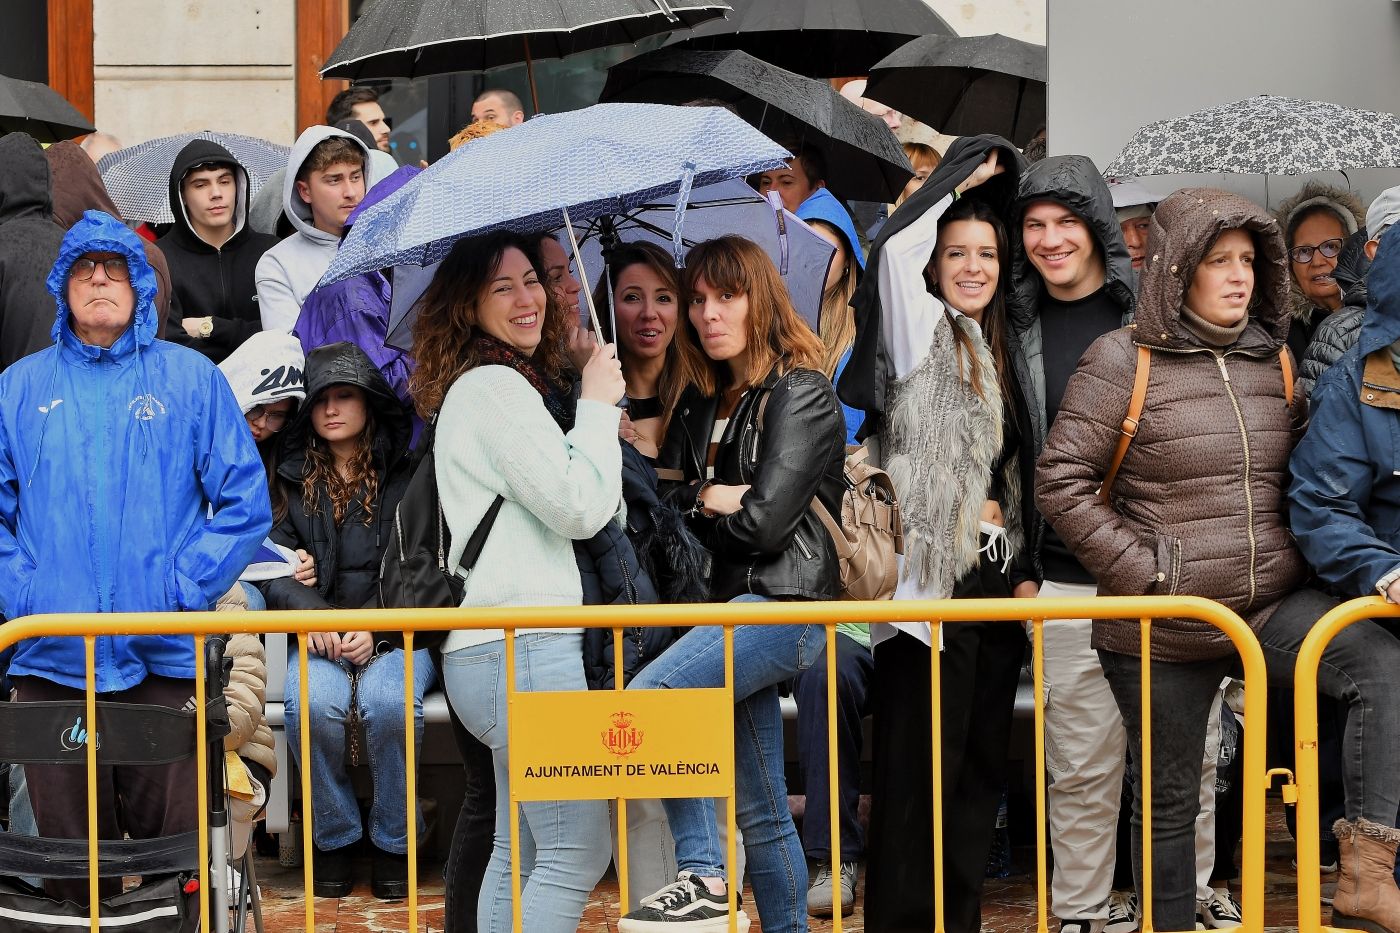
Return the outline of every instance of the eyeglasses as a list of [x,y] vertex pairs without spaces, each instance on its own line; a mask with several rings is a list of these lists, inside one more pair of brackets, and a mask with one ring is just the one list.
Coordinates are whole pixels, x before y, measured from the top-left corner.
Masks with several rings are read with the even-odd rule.
[[87,281],[92,278],[97,266],[101,265],[104,269],[106,277],[110,280],[123,282],[130,281],[129,269],[125,259],[116,257],[100,260],[96,260],[81,256],[71,267],[71,278],[80,281]]
[[1293,263],[1306,264],[1311,262],[1315,251],[1320,253],[1325,258],[1331,259],[1337,257],[1341,251],[1344,243],[1343,238],[1332,238],[1314,246],[1298,246],[1288,251]]
[[252,425],[262,422],[268,430],[277,431],[284,427],[289,417],[286,411],[270,411],[263,405],[259,405],[248,411],[245,417],[248,423]]

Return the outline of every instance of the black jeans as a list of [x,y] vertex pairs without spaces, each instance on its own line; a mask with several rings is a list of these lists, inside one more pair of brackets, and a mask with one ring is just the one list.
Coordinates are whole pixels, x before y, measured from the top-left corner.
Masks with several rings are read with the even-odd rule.
[[[863,742],[863,718],[869,712],[868,693],[874,669],[872,651],[848,636],[837,633],[837,725],[840,838],[840,862],[857,862],[864,850],[864,833],[858,818],[861,755]],[[839,861],[831,857],[827,698],[827,660],[825,648],[811,667],[796,677],[794,695],[798,709],[797,722],[798,763],[801,770],[806,797],[801,837],[806,856],[814,861]]]
[[[1342,630],[1325,649],[1318,670],[1318,690],[1346,705],[1346,721],[1341,745],[1346,819],[1364,818],[1386,826],[1394,826],[1400,806],[1400,741],[1396,741],[1396,725],[1400,720],[1400,640],[1378,622],[1363,619]],[[1298,650],[1315,623],[1339,601],[1314,590],[1301,589],[1284,600],[1258,632],[1271,680],[1292,683]]]
[[[1234,663],[1233,656],[1197,662],[1151,662],[1151,728],[1153,884],[1152,922],[1157,931],[1186,931],[1194,929],[1196,900],[1195,823],[1198,813],[1203,754],[1211,707],[1217,690]],[[1144,889],[1142,874],[1143,808],[1141,773],[1141,658],[1100,650],[1099,657],[1128,734],[1129,768],[1133,786],[1132,831],[1133,873],[1140,900]]]
[[454,828],[448,860],[445,866],[444,933],[478,933],[478,902],[484,875],[493,850],[495,825],[495,799],[494,766],[491,750],[467,731],[455,714],[451,713],[453,731],[464,766],[465,797]]

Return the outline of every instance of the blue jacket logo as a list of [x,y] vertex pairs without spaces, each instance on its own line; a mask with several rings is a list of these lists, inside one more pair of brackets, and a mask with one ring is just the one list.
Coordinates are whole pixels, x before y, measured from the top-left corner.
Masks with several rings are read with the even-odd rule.
[[136,420],[145,421],[153,421],[157,416],[166,414],[166,408],[163,403],[151,394],[144,394],[134,397],[129,404],[128,409]]

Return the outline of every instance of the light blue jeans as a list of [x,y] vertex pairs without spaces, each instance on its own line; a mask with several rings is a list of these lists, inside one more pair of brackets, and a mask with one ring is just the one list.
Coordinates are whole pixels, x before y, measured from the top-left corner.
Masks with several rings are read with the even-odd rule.
[[[367,760],[374,786],[368,822],[371,842],[381,851],[402,855],[407,853],[405,732],[403,650],[395,649],[376,655],[360,671],[354,696],[364,730],[363,760]],[[309,700],[312,710],[311,727],[313,842],[325,852],[356,843],[364,833],[358,803],[347,768],[347,719],[352,701],[351,676],[355,668],[344,660],[332,661],[312,653],[308,658]],[[285,689],[285,720],[290,748],[300,768],[299,666],[296,653],[291,654]],[[415,748],[421,748],[423,696],[437,679],[429,650],[414,651]],[[420,837],[424,828],[420,810],[416,815]]]
[[[590,894],[612,860],[609,808],[607,801],[545,801],[519,804],[519,820],[522,929],[531,933],[573,933],[577,928]],[[478,907],[478,929],[487,933],[507,933],[512,929],[509,770],[504,642],[499,640],[454,651],[443,656],[444,684],[450,703],[467,729],[492,750],[496,785],[496,819],[492,854],[483,880]],[[580,633],[544,633],[519,634],[515,639],[517,691],[586,690]]]
[[[810,667],[824,650],[824,628],[812,625],[740,626],[734,629],[735,758],[737,789],[736,821],[744,839],[749,874],[764,933],[796,933],[807,929],[806,890],[808,881],[805,857],[788,807],[784,765],[783,725],[777,686]],[[627,689],[682,688],[711,688],[724,686],[723,628],[705,627],[692,629],[646,667],[632,681]],[[664,800],[670,827],[675,839],[679,869],[705,877],[724,877],[724,858],[713,798],[684,798]],[[761,602],[765,598],[745,594],[732,602]]]

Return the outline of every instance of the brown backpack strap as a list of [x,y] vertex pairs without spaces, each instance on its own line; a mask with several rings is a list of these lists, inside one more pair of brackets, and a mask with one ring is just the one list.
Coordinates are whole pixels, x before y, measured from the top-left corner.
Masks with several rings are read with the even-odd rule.
[[1099,496],[1106,504],[1109,500],[1109,495],[1118,471],[1131,443],[1137,432],[1147,389],[1150,369],[1151,353],[1150,349],[1144,346],[1139,346],[1138,351],[1134,383],[1127,413],[1120,429],[1121,433],[1111,464],[1100,487]]
[[1282,370],[1286,406],[1291,409],[1293,404],[1294,394],[1294,378],[1291,355],[1286,345],[1280,348],[1279,357]]

